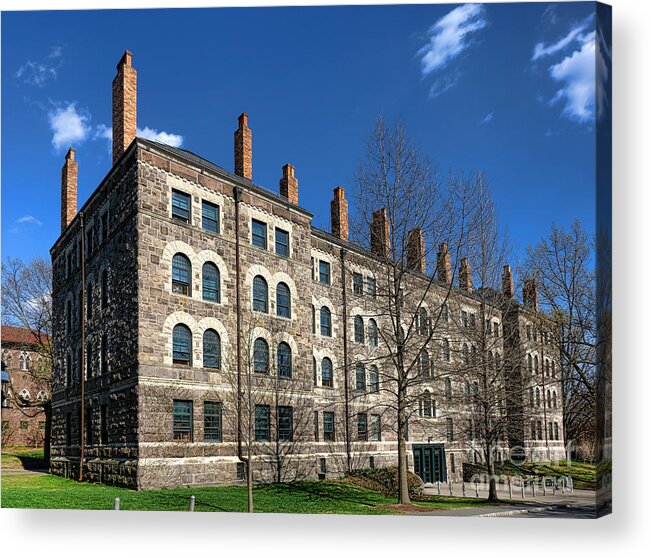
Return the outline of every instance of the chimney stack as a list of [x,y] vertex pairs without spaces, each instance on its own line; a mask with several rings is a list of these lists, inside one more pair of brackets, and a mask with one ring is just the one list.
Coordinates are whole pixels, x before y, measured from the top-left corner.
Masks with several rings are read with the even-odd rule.
[[283,175],[280,181],[280,195],[286,197],[292,204],[298,205],[298,181],[295,177],[295,169],[293,165],[288,163],[282,167]]
[[65,162],[62,168],[61,175],[61,232],[63,232],[74,218],[77,213],[78,168],[78,165],[74,158],[75,153],[75,149],[71,147],[68,151],[65,157]]
[[452,282],[452,277],[450,256],[446,242],[439,245],[439,250],[437,254],[437,273],[439,281],[445,284],[450,285]]
[[242,113],[238,118],[238,128],[234,134],[234,170],[235,174],[252,181],[252,132],[248,125],[248,117],[247,113]]
[[502,290],[504,295],[509,298],[514,298],[514,286],[513,277],[510,269],[510,265],[506,264],[508,265],[504,265],[502,279]]
[[333,235],[343,240],[348,240],[349,235],[348,216],[348,203],[344,196],[345,192],[343,188],[339,186],[334,189],[334,197],[330,204],[331,208],[331,231]]
[[370,234],[371,238],[371,251],[375,254],[382,257],[387,258],[390,256],[390,235],[389,224],[387,216],[386,208],[382,208],[372,213],[372,221]]
[[117,74],[113,81],[112,90],[112,139],[113,165],[120,158],[136,137],[137,76],[137,72],[132,65],[132,53],[126,50],[117,66]]
[[470,265],[467,257],[461,258],[459,273],[459,285],[461,289],[471,293],[473,289],[472,281],[472,277]]
[[538,311],[538,290],[535,278],[525,280],[523,290],[522,292],[523,296],[523,303],[525,307],[529,309],[534,311]]
[[408,232],[406,253],[407,261],[407,265],[408,269],[414,270],[425,274],[426,268],[424,241],[421,227],[417,227]]

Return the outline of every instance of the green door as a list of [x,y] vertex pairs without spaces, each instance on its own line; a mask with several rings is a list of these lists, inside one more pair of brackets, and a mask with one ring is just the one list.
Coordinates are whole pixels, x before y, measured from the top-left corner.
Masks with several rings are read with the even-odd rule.
[[444,444],[428,444],[426,445],[414,445],[413,448],[415,473],[426,483],[444,482],[447,480]]

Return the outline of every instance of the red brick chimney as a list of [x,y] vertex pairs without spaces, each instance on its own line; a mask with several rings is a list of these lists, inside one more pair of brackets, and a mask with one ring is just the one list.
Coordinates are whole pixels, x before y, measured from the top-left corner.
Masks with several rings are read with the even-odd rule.
[[406,250],[407,264],[408,269],[414,270],[425,274],[426,268],[424,241],[421,227],[416,227],[408,233]]
[[388,258],[390,254],[390,229],[387,215],[386,208],[382,208],[372,213],[372,221],[370,234],[371,238],[371,251],[377,255],[386,258]]
[[536,311],[538,311],[538,290],[535,278],[525,280],[523,290],[522,292],[523,296],[523,303],[526,308]]
[[510,269],[510,265],[506,264],[508,265],[504,265],[502,279],[502,287],[503,293],[506,297],[510,298],[514,298],[514,286],[513,277]]
[[437,254],[437,273],[439,281],[448,285],[452,284],[452,277],[450,256],[446,242],[439,245],[439,250]]
[[113,160],[114,164],[132,143],[136,136],[137,75],[132,65],[132,53],[126,50],[117,66],[117,74],[113,81],[112,90],[112,140]]
[[292,204],[298,205],[298,181],[295,177],[295,169],[293,165],[288,163],[282,167],[283,176],[280,180],[280,195],[286,197]]
[[343,240],[348,240],[349,236],[348,213],[348,203],[344,196],[345,196],[345,192],[343,188],[339,186],[334,189],[334,197],[330,204],[331,208],[331,231],[333,235]]
[[65,157],[65,162],[62,168],[61,175],[61,232],[63,232],[74,218],[77,213],[78,168],[78,165],[74,158],[75,154],[75,149],[71,147],[68,151]]
[[459,273],[459,285],[461,289],[471,293],[473,289],[472,280],[471,268],[467,257],[461,259]]
[[252,132],[248,125],[248,117],[247,113],[242,113],[238,118],[238,128],[234,134],[234,170],[235,174],[252,181]]

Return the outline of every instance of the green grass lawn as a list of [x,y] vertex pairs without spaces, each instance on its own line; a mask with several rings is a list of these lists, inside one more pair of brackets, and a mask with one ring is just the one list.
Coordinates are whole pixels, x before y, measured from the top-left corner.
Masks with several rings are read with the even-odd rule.
[[25,468],[47,468],[46,464],[43,458],[44,454],[43,448],[38,448],[22,446],[10,446],[8,447],[3,447],[1,458],[2,468],[20,469]]
[[500,468],[504,471],[514,475],[523,474],[528,474],[553,477],[570,476],[573,480],[575,489],[587,489],[594,490],[596,478],[596,468],[594,464],[576,461],[562,461],[557,463],[525,463],[517,467],[508,467],[508,472],[506,467]]

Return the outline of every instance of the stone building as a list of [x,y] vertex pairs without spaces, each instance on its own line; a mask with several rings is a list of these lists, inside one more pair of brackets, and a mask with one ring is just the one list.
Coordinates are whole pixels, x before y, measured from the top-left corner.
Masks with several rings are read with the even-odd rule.
[[[248,457],[256,480],[264,482],[334,476],[350,468],[394,466],[398,458],[395,419],[381,387],[388,371],[372,359],[381,350],[384,322],[378,311],[378,264],[388,245],[386,211],[375,212],[370,252],[348,241],[348,207],[343,187],[334,188],[330,233],[312,226],[312,214],[299,205],[298,181],[292,164],[284,165],[277,194],[252,182],[252,134],[247,114],[240,115],[234,135],[234,173],[185,150],[136,137],[136,74],[129,51],[120,59],[113,85],[113,166],[78,212],[75,149],[68,150],[62,172],[61,234],[52,248],[55,368],[53,378],[52,473],[77,477],[82,461],[84,478],[138,488],[242,482]],[[427,481],[461,478],[463,463],[481,460],[466,422],[472,416],[462,381],[443,379],[437,371],[454,371],[469,359],[463,336],[484,326],[474,323],[479,304],[467,259],[461,266],[459,287],[453,286],[448,252],[442,245],[438,275],[423,307],[419,333],[424,335],[428,314],[446,304],[447,351],[438,339],[427,357],[420,355],[423,376],[416,395],[409,430],[409,466]],[[505,459],[514,443],[528,451],[544,448],[548,458],[564,455],[558,357],[540,336],[546,325],[536,306],[535,284],[527,283],[525,305],[515,303],[512,278],[506,266],[504,292],[495,294],[490,311],[491,356],[519,355],[506,376],[521,391],[499,412],[512,414],[512,427],[495,448],[496,459]],[[409,286],[417,290],[428,280],[417,254],[422,253],[422,236],[415,230],[410,246],[415,268]]]
[[44,405],[50,399],[50,372],[47,360],[41,353],[41,334],[25,328],[3,325],[1,329],[2,385],[2,445],[43,446],[45,438],[46,424]]

